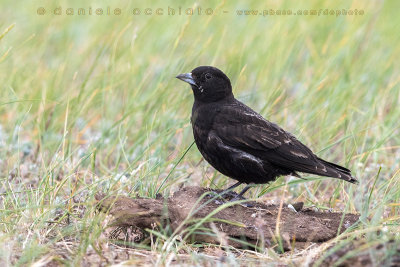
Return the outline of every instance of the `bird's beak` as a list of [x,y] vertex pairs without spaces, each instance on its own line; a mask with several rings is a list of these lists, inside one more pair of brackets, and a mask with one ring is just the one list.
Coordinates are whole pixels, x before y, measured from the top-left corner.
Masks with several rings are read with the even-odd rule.
[[180,74],[177,76],[175,77],[177,78],[192,85],[197,86],[197,85],[192,76],[192,73],[183,73],[185,74]]

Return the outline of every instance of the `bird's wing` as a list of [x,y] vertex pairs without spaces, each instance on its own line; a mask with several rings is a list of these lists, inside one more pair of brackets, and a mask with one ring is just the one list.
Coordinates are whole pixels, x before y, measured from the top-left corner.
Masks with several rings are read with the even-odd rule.
[[262,116],[243,104],[239,102],[239,105],[228,105],[221,107],[220,112],[214,117],[213,129],[225,144],[248,153],[255,155],[272,163],[283,167],[289,169],[297,170],[303,172],[314,172],[319,168],[323,168],[312,151],[299,141],[291,134],[285,131],[275,124],[265,120]]

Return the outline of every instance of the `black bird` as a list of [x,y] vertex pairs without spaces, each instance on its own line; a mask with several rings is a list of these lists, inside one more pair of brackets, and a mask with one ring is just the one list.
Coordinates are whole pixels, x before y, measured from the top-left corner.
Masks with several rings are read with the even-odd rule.
[[[278,176],[289,175],[300,177],[297,172],[307,173],[337,178],[353,183],[357,183],[350,170],[341,166],[326,161],[320,158],[290,133],[285,131],[277,125],[268,121],[252,109],[236,99],[232,92],[232,88],[229,78],[220,70],[211,66],[201,66],[194,69],[189,73],[181,74],[175,77],[190,84],[194,94],[194,104],[192,110],[191,120],[195,142],[203,157],[217,170],[223,174],[238,181],[238,182],[223,192],[231,190],[243,183],[250,184],[263,184],[275,180]],[[240,198],[250,188],[248,184],[236,198]]]

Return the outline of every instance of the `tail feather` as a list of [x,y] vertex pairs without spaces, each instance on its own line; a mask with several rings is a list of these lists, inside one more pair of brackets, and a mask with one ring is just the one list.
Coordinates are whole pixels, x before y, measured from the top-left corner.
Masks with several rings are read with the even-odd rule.
[[351,183],[356,184],[358,183],[357,179],[351,175],[351,171],[348,169],[339,165],[326,161],[322,159],[318,158],[319,162],[326,168],[326,172],[323,168],[324,173],[319,172],[318,174],[330,177],[337,178],[347,181]]

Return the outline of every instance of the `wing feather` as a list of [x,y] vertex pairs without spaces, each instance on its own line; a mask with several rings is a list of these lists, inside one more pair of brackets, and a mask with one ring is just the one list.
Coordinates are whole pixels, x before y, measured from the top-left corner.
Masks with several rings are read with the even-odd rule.
[[311,150],[301,143],[298,139],[275,124],[266,120],[250,108],[240,102],[241,109],[234,105],[230,105],[224,106],[214,120],[213,129],[225,144],[241,150],[247,153],[251,153],[271,163],[286,168],[306,172],[319,172],[323,166],[318,160]]

